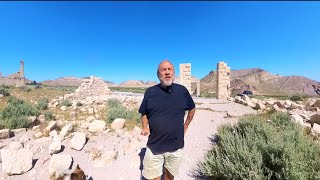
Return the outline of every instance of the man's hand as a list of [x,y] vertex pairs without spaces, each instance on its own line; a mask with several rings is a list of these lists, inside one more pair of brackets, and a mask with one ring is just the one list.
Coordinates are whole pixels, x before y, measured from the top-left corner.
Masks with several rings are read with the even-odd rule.
[[148,135],[149,133],[150,135],[150,130],[147,128],[143,128],[145,129],[142,129],[140,134],[144,136]]

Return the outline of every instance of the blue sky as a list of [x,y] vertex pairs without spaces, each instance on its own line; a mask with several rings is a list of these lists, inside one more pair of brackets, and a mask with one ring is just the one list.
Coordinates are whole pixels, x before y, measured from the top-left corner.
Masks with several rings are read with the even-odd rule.
[[25,74],[28,79],[39,81],[68,76],[82,77],[93,75],[117,83],[130,79],[137,80],[153,80],[158,81],[156,74],[157,65],[164,59],[172,61],[176,68],[176,75],[179,76],[179,63],[191,63],[192,75],[200,79],[216,68],[217,62],[223,61],[234,70],[252,68],[261,68],[274,74],[304,76],[320,82],[320,2],[217,2],[213,1],[193,2],[189,1],[183,2],[94,2],[0,2],[0,70],[4,77],[19,70],[19,62],[22,58],[25,62]]

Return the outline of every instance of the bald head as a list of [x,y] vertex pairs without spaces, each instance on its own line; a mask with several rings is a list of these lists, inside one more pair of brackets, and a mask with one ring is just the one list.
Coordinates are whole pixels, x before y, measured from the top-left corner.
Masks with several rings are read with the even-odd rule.
[[175,72],[173,64],[169,61],[168,60],[164,60],[158,65],[157,75],[162,85],[167,86],[173,85],[172,84],[174,80],[174,76]]

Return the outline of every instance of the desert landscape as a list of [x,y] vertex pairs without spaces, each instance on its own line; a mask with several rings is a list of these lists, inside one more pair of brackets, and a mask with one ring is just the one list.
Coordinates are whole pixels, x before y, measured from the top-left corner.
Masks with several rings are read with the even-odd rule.
[[[144,179],[141,175],[143,159],[147,137],[140,135],[141,127],[137,110],[141,103],[145,89],[156,84],[158,82],[129,80],[118,85],[94,76],[84,78],[66,77],[31,84],[27,80],[25,85],[15,86],[2,84],[0,91],[1,122],[0,139],[1,156],[0,167],[0,179],[7,179],[62,179],[74,178],[77,165],[84,173],[87,179],[101,180],[106,179],[117,179],[121,180],[134,179]],[[194,118],[186,136],[185,155],[179,175],[176,179],[184,180],[206,178],[199,171],[199,164],[205,161],[207,154],[216,142],[214,139],[222,125],[234,125],[243,117],[250,115],[256,116],[279,112],[288,114],[293,122],[303,127],[317,144],[320,131],[320,99],[312,86],[320,83],[303,77],[292,76],[287,78],[269,73],[261,69],[254,68],[252,69],[231,71],[230,82],[231,87],[229,96],[225,99],[214,97],[217,89],[217,74],[213,71],[200,80],[201,93],[199,97],[193,96],[197,110]],[[252,91],[253,95],[240,94],[246,90]],[[23,74],[23,68],[20,68],[19,75]],[[191,89],[195,88],[191,83]]]

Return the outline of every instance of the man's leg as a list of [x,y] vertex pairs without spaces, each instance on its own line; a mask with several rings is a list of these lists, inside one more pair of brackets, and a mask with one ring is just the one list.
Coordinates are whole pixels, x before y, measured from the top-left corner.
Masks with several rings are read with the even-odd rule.
[[147,147],[143,162],[143,169],[142,173],[143,177],[149,180],[160,180],[162,173],[162,169],[164,161],[164,158],[162,154],[156,155],[153,154],[151,150]]
[[[164,169],[164,180],[174,180],[174,176],[165,168]],[[160,179],[159,178],[159,180],[160,180]]]
[[177,151],[173,152],[166,153],[164,154],[165,158],[164,169],[164,180],[173,180],[175,175],[176,177],[178,174],[179,168],[182,162],[183,154],[183,149],[178,149]]

